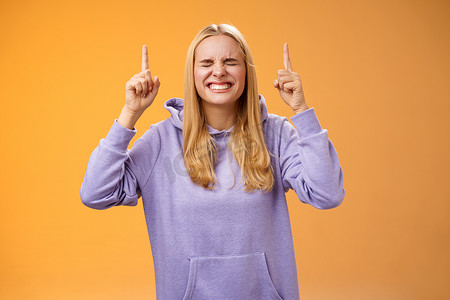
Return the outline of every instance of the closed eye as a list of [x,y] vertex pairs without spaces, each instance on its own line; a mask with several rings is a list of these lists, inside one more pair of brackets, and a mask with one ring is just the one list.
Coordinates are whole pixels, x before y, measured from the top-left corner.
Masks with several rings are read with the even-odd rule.
[[[238,60],[234,58],[227,58],[222,62],[225,64],[229,66],[234,66],[239,64],[239,60]],[[204,59],[199,62],[199,63],[201,66],[202,67],[209,67],[213,65],[214,61],[211,59]]]
[[232,65],[237,65],[237,64],[239,61],[237,59],[233,58],[228,58],[224,61],[227,65],[234,66]]
[[212,65],[213,64],[213,60],[211,59],[204,59],[200,61],[199,60],[199,64],[203,67],[207,67]]

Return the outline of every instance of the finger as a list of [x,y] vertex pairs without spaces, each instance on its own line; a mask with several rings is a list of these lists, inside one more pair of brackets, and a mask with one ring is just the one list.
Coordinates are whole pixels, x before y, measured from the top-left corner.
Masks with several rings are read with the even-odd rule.
[[142,67],[141,71],[145,71],[145,70],[149,69],[148,56],[148,50],[146,45],[143,45],[142,52]]
[[147,92],[148,88],[148,83],[146,79],[139,79],[140,84],[141,83],[142,89],[142,93],[144,96]]
[[294,72],[293,72],[285,70],[278,70],[277,72],[277,76],[291,76],[296,73]]
[[273,83],[273,86],[276,88],[278,88],[278,84],[279,86],[278,81],[279,80],[275,80]]
[[276,82],[277,80],[278,89],[284,90],[283,89],[284,84],[289,80],[285,77],[287,76],[281,76],[279,71],[278,75],[277,73],[277,78]]
[[153,80],[153,85],[154,83],[155,88],[159,88],[160,84],[161,84],[158,76],[155,76]]
[[298,78],[294,76],[290,75],[284,75],[282,76],[278,76],[277,80],[284,82],[282,83],[293,82],[298,81]]
[[141,83],[139,81],[135,81],[134,86],[136,95],[140,95],[143,88],[142,87]]
[[279,76],[277,79],[279,88],[283,90],[286,90],[286,86],[289,85],[290,87],[293,83],[295,86],[295,80],[293,80],[292,76]]
[[285,84],[284,82],[283,89],[284,91],[289,92],[295,89],[295,87],[296,87],[294,82],[286,82]]
[[277,83],[278,81],[278,89],[283,89],[284,82],[279,78],[278,77]]
[[152,80],[151,72],[148,68],[144,73],[144,77],[148,84],[148,90],[151,90],[152,88],[153,83]]
[[286,42],[284,45],[284,64],[285,70],[293,72],[291,71],[293,71],[290,59],[289,54],[288,44]]
[[153,93],[156,95],[156,92],[157,94],[160,86],[160,84],[161,84],[158,76],[155,76],[152,82],[153,83],[153,87],[152,92]]

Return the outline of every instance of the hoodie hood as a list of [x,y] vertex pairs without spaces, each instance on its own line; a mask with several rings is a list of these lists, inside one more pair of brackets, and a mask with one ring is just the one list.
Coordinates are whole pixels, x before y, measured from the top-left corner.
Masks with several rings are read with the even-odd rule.
[[[170,118],[173,125],[181,130],[182,130],[183,117],[184,107],[184,99],[178,98],[171,98],[164,103],[164,107],[172,114]],[[268,117],[268,113],[267,108],[264,97],[261,95],[259,95],[259,99],[261,111],[261,118],[263,123]],[[234,127],[234,124],[229,130],[218,130],[214,128],[207,124],[208,130],[210,134],[218,134],[227,132],[231,132]]]

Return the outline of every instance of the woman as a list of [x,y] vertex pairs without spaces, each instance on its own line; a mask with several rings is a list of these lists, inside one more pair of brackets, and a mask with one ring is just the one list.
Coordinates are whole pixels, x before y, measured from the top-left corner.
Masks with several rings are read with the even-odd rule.
[[264,98],[258,94],[254,63],[247,44],[241,33],[233,25],[208,25],[195,37],[188,50],[185,75],[185,99],[171,98],[163,106],[171,112],[171,117],[153,125],[136,141],[131,149],[126,149],[136,132],[134,126],[141,115],[154,101],[160,86],[158,76],[152,77],[148,65],[147,47],[143,47],[142,71],[131,78],[126,85],[126,103],[119,117],[91,155],[80,193],[84,204],[97,210],[117,205],[136,205],[138,198],[142,197],[154,262],[157,295],[159,299],[299,299],[299,295],[295,255],[285,192],[293,188],[301,201],[323,210],[338,206],[344,198],[343,175],[335,148],[329,139],[327,130],[322,129],[313,109],[306,106],[299,75],[292,70],[287,45],[284,49],[285,70],[278,71],[274,87],[278,89],[282,98],[296,113],[291,119],[295,128],[284,117],[268,114]]

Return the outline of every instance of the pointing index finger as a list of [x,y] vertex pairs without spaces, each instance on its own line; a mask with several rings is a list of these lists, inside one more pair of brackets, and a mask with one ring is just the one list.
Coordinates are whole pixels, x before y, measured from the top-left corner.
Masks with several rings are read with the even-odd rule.
[[147,45],[143,45],[142,52],[142,70],[140,71],[144,71],[148,69],[149,68],[148,57],[148,52]]
[[286,70],[291,72],[293,71],[290,59],[289,54],[288,44],[286,43],[285,42],[283,51],[284,53],[284,66]]

